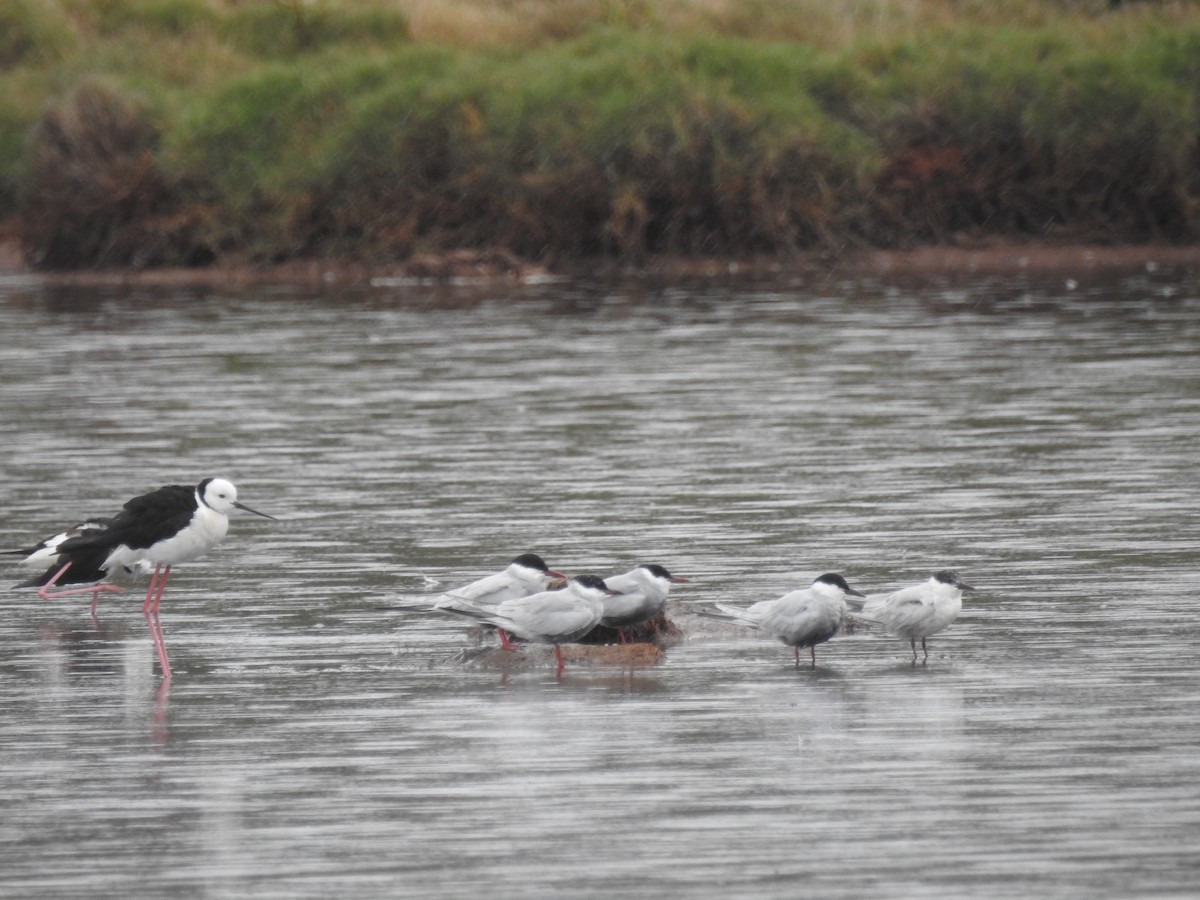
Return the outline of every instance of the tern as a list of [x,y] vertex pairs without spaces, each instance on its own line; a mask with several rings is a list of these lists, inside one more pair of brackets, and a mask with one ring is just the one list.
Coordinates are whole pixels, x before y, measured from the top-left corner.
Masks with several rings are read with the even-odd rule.
[[665,567],[657,564],[640,564],[627,573],[604,578],[607,587],[620,593],[607,596],[603,599],[604,612],[600,624],[617,630],[620,642],[624,643],[627,639],[626,629],[651,619],[658,615],[665,607],[671,585],[690,582],[687,578],[672,575]]
[[[559,645],[577,640],[592,630],[602,619],[604,598],[615,593],[600,576],[585,574],[572,577],[564,589],[547,591],[490,605],[460,598],[457,604],[437,607],[442,611],[466,617],[495,626],[503,636],[506,632],[530,642],[553,645],[559,673],[563,669],[565,662]],[[506,648],[512,648],[504,639]]]
[[479,606],[494,606],[502,602],[527,596],[547,590],[554,581],[567,579],[566,574],[550,569],[542,557],[534,553],[524,553],[514,558],[505,569],[464,586],[442,594],[434,605],[435,609],[446,609],[461,605],[464,600]]
[[962,595],[964,591],[975,591],[974,587],[963,582],[955,571],[944,570],[938,572],[922,583],[904,588],[889,594],[877,594],[868,596],[855,612],[856,616],[882,625],[892,634],[910,640],[913,665],[917,661],[916,640],[920,639],[925,663],[929,659],[926,638],[945,629],[956,620],[962,609]]
[[828,573],[817,577],[809,588],[793,591],[776,599],[757,602],[746,609],[719,603],[715,605],[720,612],[705,611],[701,613],[752,627],[763,634],[777,639],[794,649],[796,667],[800,665],[799,650],[806,647],[810,649],[812,668],[816,667],[815,646],[831,639],[840,629],[847,609],[845,597],[849,596],[864,597],[862,593],[852,588],[840,574]]

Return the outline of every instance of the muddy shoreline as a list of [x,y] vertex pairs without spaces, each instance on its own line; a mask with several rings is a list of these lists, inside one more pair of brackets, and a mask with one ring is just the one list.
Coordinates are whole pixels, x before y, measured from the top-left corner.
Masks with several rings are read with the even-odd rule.
[[1098,245],[1038,243],[1013,243],[974,247],[930,246],[904,250],[856,250],[838,255],[819,253],[737,260],[654,257],[633,265],[607,258],[548,267],[522,260],[503,251],[459,251],[438,256],[416,257],[403,264],[372,265],[327,259],[293,261],[275,265],[222,265],[142,269],[121,268],[39,272],[25,264],[15,243],[0,240],[0,276],[28,278],[48,286],[113,287],[184,287],[231,288],[267,285],[289,285],[305,288],[334,287],[401,286],[406,283],[499,281],[516,285],[544,283],[548,279],[633,279],[759,277],[787,274],[926,277],[1019,274],[1071,275],[1102,271],[1154,270],[1161,267],[1200,268],[1200,245]]

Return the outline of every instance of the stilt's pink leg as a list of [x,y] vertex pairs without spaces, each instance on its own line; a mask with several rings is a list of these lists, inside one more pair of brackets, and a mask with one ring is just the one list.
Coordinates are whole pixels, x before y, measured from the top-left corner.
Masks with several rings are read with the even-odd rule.
[[48,582],[39,589],[38,594],[39,598],[44,599],[48,599],[53,596],[56,596],[63,592],[53,592],[50,590],[66,572],[70,568],[71,563],[67,561],[54,575]]
[[153,611],[157,616],[164,591],[171,572],[171,566],[167,565],[163,570],[161,579],[158,584],[157,592],[155,594],[153,602]]
[[143,607],[144,615],[149,616],[153,608],[153,598],[161,573],[161,564],[157,564],[151,577]]
[[158,613],[158,608],[170,571],[169,565],[164,568],[161,564],[157,564],[151,579],[143,609],[144,614],[154,642],[164,679],[170,680],[171,676],[171,670]]
[[168,705],[171,679],[167,677],[161,681],[156,693],[153,719],[154,723],[153,736],[156,745],[161,746],[165,745],[168,735]]
[[157,612],[152,612],[147,615],[147,620],[158,657],[164,680],[170,680],[172,673],[166,649],[160,620]]
[[93,604],[100,592],[124,592],[124,588],[116,585],[106,583],[84,587],[54,591],[50,590],[61,578],[71,566],[70,561],[62,566],[48,582],[39,589],[38,596],[42,599],[49,599],[55,597],[77,595],[87,593],[93,593]]

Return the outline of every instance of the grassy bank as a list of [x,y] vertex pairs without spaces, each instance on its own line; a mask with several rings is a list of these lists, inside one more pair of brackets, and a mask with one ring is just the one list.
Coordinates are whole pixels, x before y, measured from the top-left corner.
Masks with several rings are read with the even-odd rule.
[[1114,241],[1195,241],[1200,232],[1200,7],[1193,3],[1017,2],[850,2],[679,0],[657,3],[550,0],[324,3],[181,0],[11,0],[0,8],[0,216],[14,220],[29,260],[44,267],[192,264],[331,256],[370,262],[463,247],[500,247],[541,261],[602,255],[635,259],[650,253],[735,256],[1002,237]]

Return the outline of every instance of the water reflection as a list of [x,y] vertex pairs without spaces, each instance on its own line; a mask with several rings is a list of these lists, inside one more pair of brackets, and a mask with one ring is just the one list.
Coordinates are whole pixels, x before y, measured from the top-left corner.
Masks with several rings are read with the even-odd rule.
[[[1200,300],[1192,273],[1166,270],[1120,278],[844,281],[837,278],[631,286],[567,283],[503,292],[416,286],[348,293],[60,292],[0,284],[0,362],[0,438],[9,451],[0,490],[5,547],[154,487],[220,473],[283,521],[233,520],[229,538],[206,559],[178,569],[161,611],[176,677],[163,690],[138,600],[104,599],[93,624],[85,604],[10,595],[4,619],[0,881],[15,896],[456,896],[486,886],[499,896],[915,895],[957,897],[1186,895],[1192,882],[1190,837],[1199,805],[1192,659],[1200,489],[1192,475],[1200,420]],[[670,607],[687,636],[652,667],[539,666],[501,671],[463,659],[473,642],[462,625],[396,604],[481,575],[528,549],[567,571],[616,571],[654,560],[693,580]],[[868,591],[896,589],[952,565],[980,589],[915,670],[905,642],[868,630],[823,644],[816,671],[794,669],[788,648],[698,619],[688,600],[750,602],[803,586],[827,570]]]

